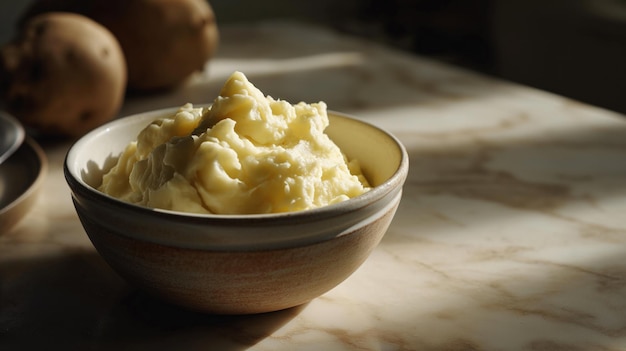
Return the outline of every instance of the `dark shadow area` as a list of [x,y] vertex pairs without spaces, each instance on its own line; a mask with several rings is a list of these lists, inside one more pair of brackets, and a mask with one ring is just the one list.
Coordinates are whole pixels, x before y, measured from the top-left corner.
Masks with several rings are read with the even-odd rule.
[[72,250],[56,257],[4,262],[0,264],[0,349],[9,350],[73,349],[88,350],[136,350],[140,349],[163,350],[217,349],[224,350],[244,350],[267,337],[300,313],[305,306],[265,314],[226,316],[204,314],[187,310],[165,303],[132,288],[116,275],[94,251]]
[[399,48],[453,64],[485,72],[493,71],[493,48],[490,39],[490,22],[493,15],[493,0],[394,0],[390,1],[368,0],[360,2],[352,21],[337,22],[336,28],[346,32],[367,37]]

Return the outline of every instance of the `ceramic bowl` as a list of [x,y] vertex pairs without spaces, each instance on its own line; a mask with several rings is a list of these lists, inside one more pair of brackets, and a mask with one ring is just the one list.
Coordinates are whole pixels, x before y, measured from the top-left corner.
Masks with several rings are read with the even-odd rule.
[[355,118],[334,112],[329,112],[330,124],[326,132],[348,157],[359,159],[364,174],[373,187],[369,192],[343,202],[315,209],[288,213],[248,215],[201,215],[148,208],[127,203],[106,195],[96,190],[104,171],[109,170],[115,158],[131,140],[135,139],[139,131],[157,117],[173,113],[175,108],[143,113],[115,120],[92,131],[77,141],[68,151],[64,166],[64,172],[78,216],[93,245],[108,264],[129,282],[157,297],[183,307],[204,312],[223,314],[244,314],[274,311],[303,304],[325,293],[345,280],[364,262],[386,233],[401,199],[403,185],[408,172],[408,158],[405,148],[394,136],[372,125]]

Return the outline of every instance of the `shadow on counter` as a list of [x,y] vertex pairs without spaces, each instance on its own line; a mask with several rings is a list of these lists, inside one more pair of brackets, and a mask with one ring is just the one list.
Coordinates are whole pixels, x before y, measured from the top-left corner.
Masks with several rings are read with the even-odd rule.
[[244,350],[259,342],[287,323],[301,312],[306,305],[276,312],[253,315],[225,316],[204,314],[182,309],[158,300],[130,287],[108,267],[95,251],[76,250],[70,253],[47,258],[19,261],[7,261],[0,263],[0,349],[40,350],[48,348],[52,345],[60,349],[74,349],[97,350],[103,349],[132,350],[149,348],[153,350],[194,349]]

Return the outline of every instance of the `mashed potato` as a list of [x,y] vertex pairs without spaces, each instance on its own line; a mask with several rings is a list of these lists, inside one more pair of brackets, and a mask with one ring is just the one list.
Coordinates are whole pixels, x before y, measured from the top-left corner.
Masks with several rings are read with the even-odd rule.
[[266,96],[246,79],[244,74],[236,71],[226,82],[220,94],[210,108],[194,108],[190,103],[183,106],[174,114],[154,121],[139,133],[136,141],[130,143],[119,157],[117,164],[104,176],[100,191],[129,202],[155,208],[197,213],[234,214],[272,213],[310,209],[343,201],[366,192],[369,186],[355,160],[350,162],[324,132],[329,123],[325,103],[306,104],[302,102],[295,105]]

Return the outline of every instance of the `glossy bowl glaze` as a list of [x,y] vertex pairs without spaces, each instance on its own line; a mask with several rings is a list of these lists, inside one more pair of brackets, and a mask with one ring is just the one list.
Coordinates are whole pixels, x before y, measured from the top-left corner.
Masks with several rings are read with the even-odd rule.
[[100,255],[123,277],[140,288],[171,303],[192,309],[211,313],[234,314],[269,312],[303,304],[323,294],[349,277],[366,259],[387,231],[401,198],[403,185],[408,172],[408,158],[405,148],[394,136],[370,124],[339,113],[329,112],[330,124],[326,132],[348,157],[358,159],[364,174],[373,187],[365,194],[340,203],[310,210],[277,214],[239,215],[201,215],[148,208],[127,203],[106,195],[96,190],[104,172],[110,168],[127,143],[135,139],[139,131],[157,117],[173,113],[177,109],[164,109],[135,115],[115,120],[92,131],[76,142],[70,149],[65,160],[64,173],[71,190],[76,211],[87,234]]

